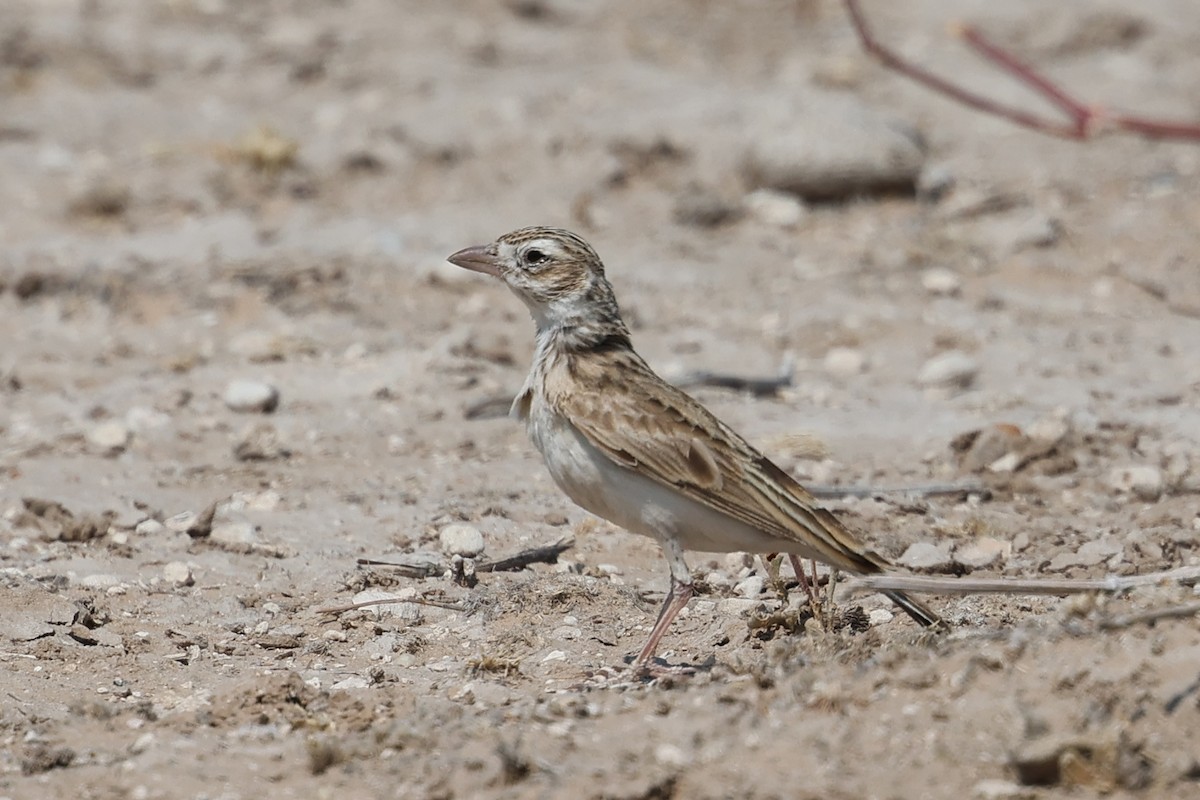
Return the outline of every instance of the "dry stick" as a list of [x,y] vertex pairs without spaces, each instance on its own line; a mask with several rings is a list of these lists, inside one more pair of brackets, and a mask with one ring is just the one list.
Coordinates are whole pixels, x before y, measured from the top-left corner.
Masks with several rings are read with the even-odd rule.
[[487,572],[516,571],[534,563],[545,563],[552,564],[557,563],[558,556],[574,546],[574,538],[567,536],[552,544],[528,549],[509,557],[490,562],[481,563],[477,565],[476,572]]
[[770,396],[793,385],[793,370],[789,364],[781,370],[780,375],[763,378],[753,378],[723,373],[704,371],[690,372],[673,383],[680,388],[699,386],[731,389],[737,391],[747,391],[756,396]]
[[808,491],[817,498],[868,497],[878,494],[905,494],[925,496],[968,494],[987,494],[990,490],[980,482],[966,482],[958,484],[951,483],[908,486],[807,486]]
[[433,600],[415,597],[409,598],[400,598],[385,598],[338,606],[314,609],[319,614],[338,614],[367,607],[391,604],[408,603],[437,607],[456,611],[465,612],[469,610],[468,606],[464,604]]
[[[575,545],[573,537],[566,536],[551,544],[526,549],[506,558],[477,564],[475,572],[517,571],[535,563],[557,564],[558,556]],[[386,567],[398,572],[405,577],[422,578],[434,577],[445,573],[449,565],[427,555],[416,554],[408,556],[400,556],[398,561],[390,561],[362,558],[356,560],[357,565]]]
[[1135,588],[1174,582],[1187,585],[1200,581],[1200,567],[1183,567],[1162,572],[1131,576],[1111,576],[1101,579],[977,578],[966,577],[962,578],[887,574],[855,577],[849,584],[851,591],[882,591],[889,590],[919,593],[952,594],[1001,593],[1005,594],[1064,595],[1091,592],[1118,592]]
[[1099,627],[1106,630],[1123,628],[1145,623],[1152,623],[1162,619],[1191,617],[1200,614],[1200,602],[1184,604],[1106,618],[1099,621]]
[[845,0],[846,9],[863,48],[886,66],[935,91],[977,110],[1006,119],[1016,124],[1051,135],[1072,140],[1086,140],[1098,132],[1113,129],[1137,134],[1149,138],[1195,140],[1200,139],[1200,123],[1154,120],[1131,115],[1109,114],[1101,109],[1084,105],[1030,66],[988,40],[977,30],[968,26],[959,26],[956,31],[975,51],[1046,99],[1070,118],[1072,123],[1064,124],[993,100],[971,91],[913,63],[879,42],[867,22],[858,0]]

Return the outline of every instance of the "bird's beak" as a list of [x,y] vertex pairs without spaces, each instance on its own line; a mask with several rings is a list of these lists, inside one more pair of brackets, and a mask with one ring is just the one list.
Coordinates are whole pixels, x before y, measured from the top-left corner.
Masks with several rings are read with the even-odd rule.
[[463,249],[447,257],[448,261],[458,266],[474,271],[494,276],[500,277],[500,265],[494,250],[491,246],[476,246]]

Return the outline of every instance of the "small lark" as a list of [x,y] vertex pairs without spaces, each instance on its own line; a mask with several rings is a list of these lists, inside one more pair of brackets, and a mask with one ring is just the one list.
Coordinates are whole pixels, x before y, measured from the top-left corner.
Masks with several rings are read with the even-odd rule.
[[[565,230],[535,226],[508,233],[490,245],[465,248],[447,258],[456,265],[500,278],[529,307],[537,328],[536,349],[530,374],[512,406],[513,415],[523,420],[557,485],[579,506],[630,531],[658,539],[670,566],[671,588],[649,638],[634,663],[638,669],[647,669],[666,630],[693,595],[692,579],[682,551],[784,553],[816,559],[849,573],[881,573],[888,565],[883,558],[865,548],[847,528],[798,483],[687,394],[661,379],[632,348],[631,339],[598,255],[583,239]],[[923,626],[941,622],[934,612],[900,592],[886,595]]]

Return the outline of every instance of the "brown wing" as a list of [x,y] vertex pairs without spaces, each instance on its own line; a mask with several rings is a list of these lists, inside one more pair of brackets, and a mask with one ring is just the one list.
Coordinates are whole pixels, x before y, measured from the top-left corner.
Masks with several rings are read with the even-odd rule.
[[554,392],[553,403],[594,446],[623,468],[638,468],[643,474],[725,515],[777,537],[803,544],[832,566],[858,573],[878,572],[884,560],[866,550],[830,512],[820,507],[805,489],[684,392],[662,381],[635,354],[625,353],[617,364],[572,364],[569,371],[596,370],[582,383],[593,388],[587,392],[572,391]]

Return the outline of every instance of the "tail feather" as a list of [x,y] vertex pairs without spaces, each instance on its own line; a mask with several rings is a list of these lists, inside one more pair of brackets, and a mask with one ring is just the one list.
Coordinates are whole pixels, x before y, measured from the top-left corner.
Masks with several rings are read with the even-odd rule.
[[946,623],[932,610],[923,604],[900,591],[885,591],[884,594],[919,624],[925,627],[945,627]]

